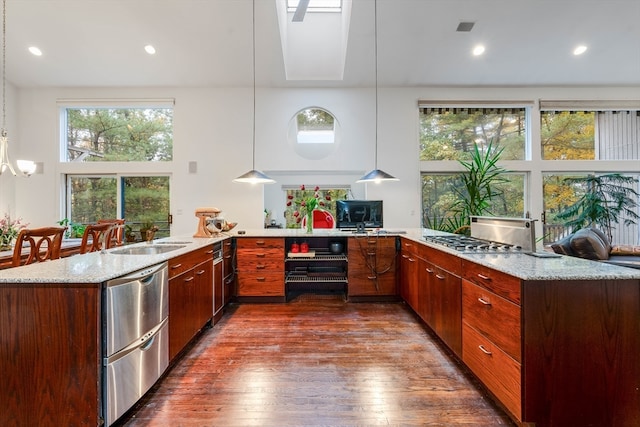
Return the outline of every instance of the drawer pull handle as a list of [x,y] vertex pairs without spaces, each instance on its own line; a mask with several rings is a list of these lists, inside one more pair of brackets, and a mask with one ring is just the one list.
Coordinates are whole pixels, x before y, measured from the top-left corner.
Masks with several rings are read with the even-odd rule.
[[172,269],[176,269],[181,267],[183,265],[180,263],[178,264],[176,264],[171,267]]
[[189,277],[184,279],[184,282],[190,282],[194,280],[194,277],[192,276]]
[[203,269],[201,270],[196,273],[197,275],[201,275],[204,274],[205,270]]
[[226,255],[225,254],[224,259],[230,259],[231,257],[231,255]]
[[256,267],[256,269],[263,269],[267,267],[263,264],[257,264]]
[[430,268],[426,268],[425,270],[430,274],[433,274],[434,272],[434,270]]
[[265,254],[263,253],[259,253],[255,255],[257,256],[255,257],[264,258],[265,256]]
[[492,355],[492,352],[486,349],[483,345],[480,345],[478,346],[481,351],[487,355]]
[[258,246],[262,246],[266,243],[263,241],[256,241],[256,245]]
[[444,280],[445,278],[445,276],[438,274],[436,274],[436,277],[441,280]]
[[409,256],[404,254],[403,253],[402,258],[407,259],[409,258]]
[[262,282],[263,282],[267,279],[264,277],[256,277],[256,280]]
[[491,302],[487,300],[482,297],[480,297],[479,296],[478,301],[484,305],[489,306],[491,306]]
[[480,273],[478,273],[477,276],[481,279],[489,281],[491,281],[491,278]]
[[213,254],[214,251],[212,250],[210,250],[205,253],[209,254]]

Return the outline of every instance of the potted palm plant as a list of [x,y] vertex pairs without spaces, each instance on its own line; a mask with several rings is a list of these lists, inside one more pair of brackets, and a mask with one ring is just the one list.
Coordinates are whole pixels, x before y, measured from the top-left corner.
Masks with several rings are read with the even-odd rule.
[[635,178],[614,173],[601,175],[589,175],[577,177],[568,177],[564,179],[565,183],[574,186],[578,186],[584,189],[584,194],[578,198],[575,202],[556,215],[558,219],[565,220],[564,226],[571,229],[573,233],[582,228],[595,227],[607,234],[610,242],[612,241],[612,230],[619,221],[622,215],[626,216],[623,221],[626,226],[633,224],[640,218],[635,209],[638,205],[640,194],[632,187],[639,181]]

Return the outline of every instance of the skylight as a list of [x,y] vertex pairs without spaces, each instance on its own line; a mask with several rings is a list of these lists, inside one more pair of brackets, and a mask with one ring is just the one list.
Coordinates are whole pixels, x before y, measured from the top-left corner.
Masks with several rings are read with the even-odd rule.
[[[307,12],[342,12],[342,0],[308,0],[308,5],[306,9]],[[287,0],[287,12],[294,12],[296,11],[301,0]]]

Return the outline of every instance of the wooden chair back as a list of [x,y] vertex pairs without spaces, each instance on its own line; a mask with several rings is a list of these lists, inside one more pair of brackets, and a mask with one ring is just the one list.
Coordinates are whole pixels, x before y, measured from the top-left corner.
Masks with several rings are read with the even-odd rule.
[[111,243],[109,247],[117,246],[121,246],[123,243],[124,227],[125,223],[125,219],[99,219],[96,224],[110,223],[115,226],[112,235],[112,239]]
[[90,224],[86,226],[82,239],[79,253],[82,254],[101,250],[105,244],[106,245],[105,250],[113,246],[115,241],[114,235],[116,231],[115,224],[108,222],[104,222],[102,223]]
[[[12,259],[12,266],[16,267],[29,264],[36,262],[41,262],[60,258],[61,247],[63,238],[66,228],[62,227],[44,227],[33,229],[22,229],[17,238]],[[23,250],[27,248],[29,249],[28,253],[23,254]]]

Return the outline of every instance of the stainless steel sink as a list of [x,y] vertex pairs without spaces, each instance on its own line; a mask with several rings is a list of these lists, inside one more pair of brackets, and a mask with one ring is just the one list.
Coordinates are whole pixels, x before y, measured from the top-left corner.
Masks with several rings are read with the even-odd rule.
[[179,245],[175,244],[171,245],[167,244],[160,245],[152,244],[154,245],[137,246],[127,247],[114,250],[110,251],[110,253],[118,255],[147,255],[160,254],[180,249],[185,247],[187,245]]

